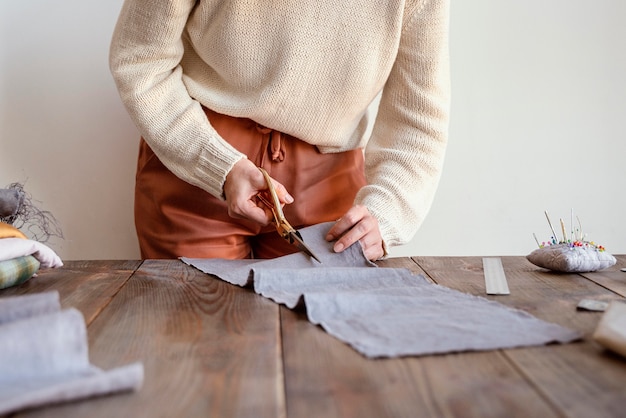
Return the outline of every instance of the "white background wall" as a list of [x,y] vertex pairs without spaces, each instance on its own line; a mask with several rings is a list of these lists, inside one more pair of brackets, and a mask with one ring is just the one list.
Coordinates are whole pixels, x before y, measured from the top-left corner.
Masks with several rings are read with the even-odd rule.
[[[626,3],[622,0],[538,0],[516,1],[486,0],[458,0],[451,3],[451,49],[453,96],[450,139],[444,172],[433,208],[412,244],[395,249],[391,255],[525,255],[534,249],[533,231],[541,240],[549,238],[550,232],[543,213],[547,209],[556,225],[560,216],[568,222],[572,207],[590,238],[604,245],[611,253],[626,253],[625,191],[626,163]],[[133,225],[132,198],[138,134],[123,109],[109,72],[107,59],[109,42],[122,0],[63,0],[0,1],[0,188],[21,181],[41,209],[51,211],[60,222],[66,239],[54,239],[48,243],[64,259],[102,259],[135,258],[139,256]]]

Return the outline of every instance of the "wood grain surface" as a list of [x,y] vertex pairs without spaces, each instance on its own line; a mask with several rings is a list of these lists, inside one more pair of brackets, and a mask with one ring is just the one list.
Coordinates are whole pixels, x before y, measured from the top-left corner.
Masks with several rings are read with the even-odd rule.
[[145,382],[141,391],[108,396],[25,411],[15,416],[36,417],[491,417],[622,417],[626,408],[626,359],[606,351],[590,339],[602,313],[576,310],[579,300],[623,301],[626,294],[626,274],[618,269],[626,264],[626,256],[618,256],[617,266],[598,272],[582,274],[559,274],[535,267],[523,257],[501,257],[511,294],[486,296],[482,257],[419,257],[390,259],[379,262],[380,267],[406,268],[438,284],[498,302],[541,318],[579,331],[584,338],[572,344],[388,359],[368,359],[307,320],[305,307],[289,310],[254,293],[251,289],[233,286],[175,260],[121,261],[69,261],[63,268],[44,270],[23,285],[1,291],[0,297],[58,289],[64,307],[77,307],[87,321],[91,363],[106,370],[137,361],[144,362]]
[[[501,257],[511,291],[511,295],[489,296],[484,294],[484,279],[481,266],[482,261],[480,257],[446,258],[415,258],[416,262],[431,275],[434,281],[445,286],[500,302],[511,307],[523,310],[539,318],[577,330],[585,336],[582,341],[566,345],[555,345],[507,350],[502,353],[537,391],[539,395],[548,401],[554,410],[571,417],[621,416],[626,405],[626,361],[606,352],[591,340],[591,335],[603,313],[597,312],[580,311],[575,308],[581,299],[592,299],[605,301],[624,300],[621,296],[587,279],[583,275],[556,273],[537,268],[522,257]],[[626,280],[626,275],[614,267],[602,273],[593,273],[594,277],[601,274],[613,278],[618,273],[624,275],[622,281]]]

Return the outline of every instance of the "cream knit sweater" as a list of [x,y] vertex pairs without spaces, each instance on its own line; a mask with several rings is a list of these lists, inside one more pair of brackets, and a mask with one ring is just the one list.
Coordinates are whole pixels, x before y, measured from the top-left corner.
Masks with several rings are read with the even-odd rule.
[[[126,0],[114,32],[110,54],[110,66],[123,102],[142,135],[162,162],[176,175],[220,198],[225,177],[236,162],[245,157],[223,140],[209,124],[200,104],[220,113],[252,119],[261,124],[292,135],[318,147],[324,153],[365,147],[367,185],[358,193],[355,203],[364,204],[377,219],[387,247],[402,244],[412,238],[430,207],[441,172],[447,138],[449,107],[448,0]],[[380,106],[368,140],[368,107],[382,91]]]

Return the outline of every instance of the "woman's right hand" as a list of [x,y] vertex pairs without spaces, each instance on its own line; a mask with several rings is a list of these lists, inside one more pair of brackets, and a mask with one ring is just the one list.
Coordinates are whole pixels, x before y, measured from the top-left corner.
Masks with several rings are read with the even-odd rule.
[[[225,199],[227,203],[229,216],[235,218],[248,219],[258,223],[264,226],[268,225],[272,218],[271,210],[263,205],[259,206],[256,196],[261,192],[269,189],[263,175],[256,165],[249,160],[245,158],[237,162],[228,174],[223,187]],[[294,200],[282,184],[272,179],[273,185],[276,191],[278,198],[282,205],[292,203]]]

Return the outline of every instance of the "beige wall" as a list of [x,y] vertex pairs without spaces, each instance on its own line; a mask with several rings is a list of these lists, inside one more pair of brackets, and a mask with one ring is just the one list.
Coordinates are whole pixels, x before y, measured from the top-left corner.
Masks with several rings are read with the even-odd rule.
[[[534,249],[533,231],[543,240],[550,234],[543,212],[547,209],[556,222],[560,216],[568,221],[571,207],[580,218],[588,235],[614,253],[626,253],[626,234],[624,189],[626,146],[624,123],[626,116],[626,25],[626,3],[622,0],[567,0],[511,2],[475,0],[452,2],[451,37],[453,98],[450,142],[442,181],[429,217],[411,244],[394,250],[392,255],[524,255]],[[132,191],[138,135],[120,103],[107,65],[108,43],[122,0],[97,1],[71,0],[61,1],[0,1],[0,188],[16,181],[23,182],[40,207],[56,214],[66,237],[49,243],[65,259],[138,258],[132,218]]]

